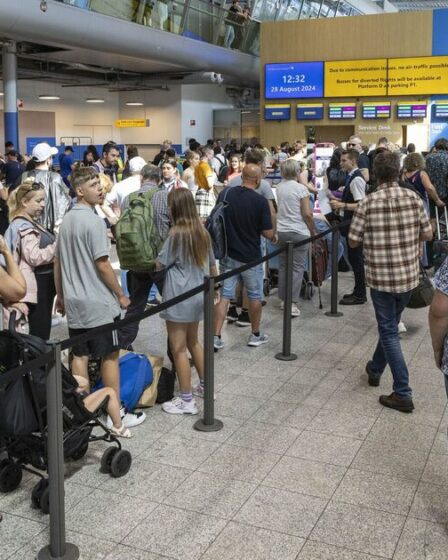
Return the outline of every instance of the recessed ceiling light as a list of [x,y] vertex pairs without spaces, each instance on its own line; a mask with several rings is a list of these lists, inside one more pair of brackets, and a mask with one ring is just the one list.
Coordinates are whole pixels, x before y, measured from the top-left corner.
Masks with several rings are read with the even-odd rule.
[[85,102],[86,101],[88,103],[104,103],[105,101],[104,99],[98,98],[86,98]]
[[4,96],[4,93],[2,92],[0,92],[0,96]]
[[129,106],[142,106],[145,104],[142,102],[126,102],[126,105]]
[[42,94],[44,95],[39,95],[39,99],[44,100],[60,100],[60,96],[56,95],[48,94]]

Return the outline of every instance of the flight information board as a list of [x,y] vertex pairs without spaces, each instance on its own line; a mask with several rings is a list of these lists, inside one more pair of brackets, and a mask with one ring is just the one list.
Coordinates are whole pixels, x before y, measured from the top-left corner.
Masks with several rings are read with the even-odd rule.
[[265,120],[290,120],[291,116],[291,104],[270,104],[265,106]]
[[356,118],[356,103],[329,103],[329,111],[328,113],[329,119],[352,119]]
[[278,63],[265,65],[265,98],[270,99],[293,98],[313,98],[324,97],[324,62]]
[[427,104],[419,102],[415,103],[411,102],[401,102],[397,104],[397,118],[425,118],[427,115]]
[[374,119],[391,118],[391,102],[370,102],[368,103],[362,103],[362,118],[367,119]]
[[433,116],[438,119],[448,119],[448,100],[443,100],[445,101],[436,101],[433,106]]
[[298,104],[296,110],[296,116],[297,120],[319,120],[324,118],[324,108],[323,104]]

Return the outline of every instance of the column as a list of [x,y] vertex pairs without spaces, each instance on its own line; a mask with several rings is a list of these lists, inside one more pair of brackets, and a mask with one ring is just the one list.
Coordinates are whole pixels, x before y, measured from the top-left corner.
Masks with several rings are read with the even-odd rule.
[[19,133],[17,103],[17,67],[16,44],[13,40],[9,45],[3,47],[2,55],[3,69],[4,99],[4,122],[5,142],[11,141],[17,150],[19,150]]

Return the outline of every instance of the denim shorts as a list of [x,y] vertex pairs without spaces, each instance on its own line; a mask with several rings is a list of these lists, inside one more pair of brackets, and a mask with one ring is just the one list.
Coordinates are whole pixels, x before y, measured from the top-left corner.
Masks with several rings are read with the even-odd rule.
[[[252,300],[261,300],[263,296],[263,265],[260,264],[240,274],[224,280],[223,286],[221,294],[224,299],[232,300],[235,296],[235,292],[238,281],[242,281],[247,292],[248,298]],[[229,257],[226,257],[220,261],[221,274],[244,265],[245,264]]]

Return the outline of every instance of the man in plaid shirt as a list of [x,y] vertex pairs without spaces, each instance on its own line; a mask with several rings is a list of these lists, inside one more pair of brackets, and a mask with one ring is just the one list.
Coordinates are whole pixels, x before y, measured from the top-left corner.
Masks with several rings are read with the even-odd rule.
[[388,151],[377,155],[374,161],[374,173],[379,185],[376,191],[359,202],[352,221],[348,238],[349,246],[355,247],[363,243],[366,272],[366,281],[371,289],[371,297],[375,311],[379,334],[379,340],[372,359],[367,363],[366,370],[370,386],[378,386],[383,372],[389,363],[393,378],[393,392],[389,395],[382,395],[379,399],[382,405],[404,412],[413,412],[412,389],[409,385],[409,372],[402,353],[398,331],[398,325],[402,312],[409,301],[412,289],[419,285],[419,262],[420,242],[432,240],[432,230],[420,198],[412,190],[398,186],[400,166],[399,156]]

